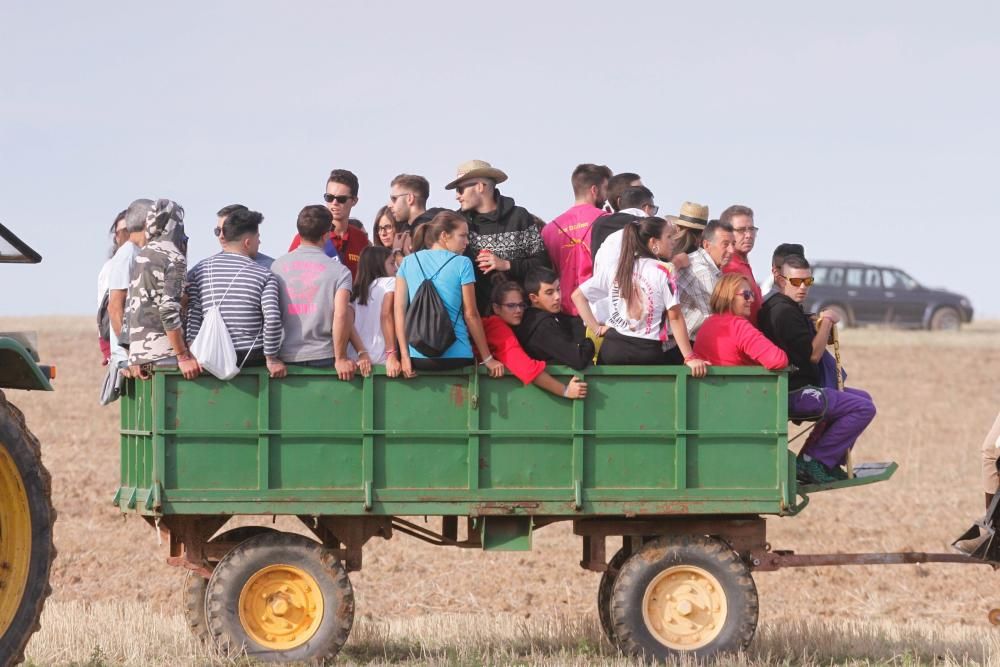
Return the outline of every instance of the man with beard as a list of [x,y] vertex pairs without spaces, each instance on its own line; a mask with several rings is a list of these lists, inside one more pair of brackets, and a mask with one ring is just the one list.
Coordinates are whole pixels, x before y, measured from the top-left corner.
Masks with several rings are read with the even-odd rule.
[[426,206],[429,196],[429,183],[427,179],[419,175],[407,174],[400,174],[393,179],[390,185],[389,206],[397,223],[405,226],[407,231],[412,233],[418,225],[429,221],[438,213],[447,209],[437,207],[428,210]]
[[551,261],[558,274],[559,284],[563,294],[560,300],[562,311],[571,317],[578,318],[578,312],[570,296],[576,288],[593,274],[593,266],[590,248],[595,221],[607,213],[600,207],[607,200],[607,183],[612,174],[608,166],[592,164],[579,164],[573,172],[571,179],[576,204],[542,228],[542,238]]
[[501,195],[495,186],[507,180],[507,175],[483,160],[471,160],[458,166],[456,179],[446,186],[447,190],[455,189],[461,212],[469,224],[469,242],[466,252],[475,266],[477,305],[481,313],[489,314],[491,305],[491,293],[494,275],[499,272],[505,274],[511,279],[523,284],[528,271],[539,266],[550,267],[549,259],[538,228],[532,215],[524,208],[516,205],[512,198]]

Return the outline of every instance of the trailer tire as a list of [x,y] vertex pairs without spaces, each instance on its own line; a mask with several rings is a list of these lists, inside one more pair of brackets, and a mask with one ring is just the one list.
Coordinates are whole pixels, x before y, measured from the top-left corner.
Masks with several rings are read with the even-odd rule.
[[702,659],[721,653],[734,652],[747,648],[754,635],[758,617],[758,598],[756,588],[748,567],[724,541],[703,536],[660,537],[645,544],[624,563],[614,584],[611,611],[616,636],[622,652],[649,660],[663,660],[684,656]]
[[605,637],[613,647],[618,648],[618,640],[615,634],[614,626],[611,615],[611,610],[613,587],[621,567],[629,556],[629,551],[623,546],[614,555],[608,563],[607,568],[602,574],[599,585],[597,602],[600,624]]
[[[184,613],[190,631],[199,641],[206,644],[210,641],[211,635],[208,629],[206,619],[206,595],[208,580],[196,572],[187,570],[183,585]],[[277,532],[274,528],[263,526],[241,526],[224,532],[212,538],[208,542],[231,542],[240,543],[259,534],[267,532]]]
[[354,600],[353,591],[345,569],[333,551],[314,541],[297,534],[274,532],[252,537],[231,550],[217,565],[207,585],[206,598],[206,621],[216,647],[226,656],[245,654],[251,658],[266,662],[284,662],[307,661],[321,663],[336,656],[348,638],[354,617]]
[[40,618],[45,601],[52,591],[49,581],[52,563],[56,553],[53,541],[53,524],[57,515],[51,503],[51,478],[42,463],[39,442],[27,428],[23,413],[8,401],[0,390],[0,565],[0,666],[5,667],[23,661],[25,648],[30,638],[40,627]]

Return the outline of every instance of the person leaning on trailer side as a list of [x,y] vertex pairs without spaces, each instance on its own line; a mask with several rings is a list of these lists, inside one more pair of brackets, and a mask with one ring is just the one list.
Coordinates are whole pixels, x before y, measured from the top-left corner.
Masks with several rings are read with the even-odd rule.
[[146,219],[154,203],[151,199],[137,199],[131,203],[126,210],[125,223],[128,236],[119,246],[110,260],[107,279],[108,301],[110,356],[109,364],[120,369],[127,368],[130,343],[128,331],[129,322],[128,311],[129,302],[128,297],[135,260],[146,242]]
[[[708,365],[693,355],[684,321],[671,286],[668,272],[659,262],[670,255],[673,226],[662,218],[648,217],[625,226],[618,265],[613,274],[600,265],[595,265],[595,274],[574,292],[573,297],[587,326],[599,336],[606,336],[598,356],[598,364],[668,364],[669,359],[662,346],[664,315],[686,363],[695,377],[704,377]],[[597,321],[590,307],[590,302],[596,302],[610,296],[610,315],[606,325]]]
[[187,276],[188,316],[186,336],[189,344],[193,343],[201,327],[208,309],[217,305],[235,350],[239,366],[266,365],[271,378],[285,377],[287,371],[284,362],[278,357],[283,334],[278,283],[273,273],[254,261],[260,242],[260,226],[264,217],[258,212],[247,209],[236,209],[224,221],[222,236],[225,242],[223,251],[199,261]]
[[515,281],[500,282],[495,286],[491,296],[493,315],[483,318],[483,324],[490,352],[509,371],[525,384],[533,384],[557,396],[572,399],[585,398],[588,384],[573,376],[565,386],[545,371],[546,365],[544,361],[535,359],[528,355],[519,342],[513,330],[521,323],[523,314],[528,307],[526,302],[524,289]]
[[[446,211],[435,216],[431,222],[421,224],[414,238],[414,247],[420,249],[405,258],[397,271],[394,304],[394,318],[403,374],[409,378],[415,376],[417,370],[448,370],[469,366],[475,363],[472,347],[473,342],[493,378],[503,376],[503,366],[490,355],[476,300],[476,279],[471,260],[463,254],[468,244],[468,222],[457,213]],[[453,327],[455,340],[439,357],[428,357],[408,344],[406,328],[406,311],[424,280],[428,280],[438,293]]]
[[108,309],[110,297],[109,282],[113,258],[117,251],[129,238],[126,220],[127,209],[120,212],[115,218],[110,228],[111,244],[107,258],[99,272],[97,282],[98,286],[97,295],[97,318],[99,338],[99,348],[102,354],[102,365],[108,365],[112,352],[110,339],[112,334]]
[[287,363],[318,368],[336,368],[340,380],[351,380],[358,366],[347,355],[347,347],[353,328],[349,303],[352,286],[351,274],[347,267],[327,254],[325,247],[331,232],[332,214],[323,205],[307,205],[298,214],[296,225],[301,243],[294,250],[275,260],[272,269],[279,286],[279,301],[283,322],[284,336],[279,353],[280,358]]
[[788,355],[765,336],[751,323],[752,305],[756,298],[748,280],[741,274],[731,273],[723,276],[716,285],[711,296],[710,305],[712,314],[703,324],[694,345],[694,354],[715,366],[741,366],[760,365],[770,370],[780,370],[788,366]]
[[147,378],[150,365],[177,365],[185,379],[195,379],[201,371],[199,363],[190,353],[185,341],[181,313],[181,298],[186,270],[187,239],[183,226],[184,209],[171,200],[159,199],[149,209],[146,219],[146,244],[136,257],[128,293],[129,375],[138,378]]
[[568,316],[562,310],[560,280],[551,269],[541,267],[531,270],[525,280],[524,289],[530,302],[514,329],[520,343],[528,354],[535,359],[567,365],[577,370],[582,370],[591,364],[595,354],[595,344],[585,334],[585,327],[581,319]]
[[776,285],[780,292],[766,301],[759,314],[759,325],[762,332],[788,355],[789,361],[798,368],[789,375],[789,414],[791,418],[821,415],[824,429],[818,437],[809,437],[797,460],[797,475],[806,482],[820,484],[846,479],[848,473],[842,468],[848,452],[874,417],[876,410],[870,394],[855,388],[838,389],[824,385],[820,364],[832,329],[837,323],[837,315],[831,311],[820,312],[816,326],[802,308],[812,282],[810,265],[803,256],[791,255],[785,257]]
[[401,370],[397,347],[394,320],[394,298],[396,266],[391,248],[380,246],[372,246],[362,250],[357,275],[351,294],[351,304],[354,314],[354,329],[358,340],[352,340],[347,352],[351,359],[359,362],[364,359],[357,350],[367,350],[367,357],[373,365],[385,365],[387,377],[397,377]]

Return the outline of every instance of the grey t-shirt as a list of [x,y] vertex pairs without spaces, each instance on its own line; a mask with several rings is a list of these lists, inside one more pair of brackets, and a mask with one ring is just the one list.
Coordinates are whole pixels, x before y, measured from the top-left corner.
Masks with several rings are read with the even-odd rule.
[[302,245],[291,252],[274,260],[271,270],[279,281],[279,292],[284,334],[279,356],[284,362],[301,362],[333,358],[332,325],[334,313],[334,297],[338,289],[352,290],[352,280],[350,271],[338,261],[327,256],[321,248]]

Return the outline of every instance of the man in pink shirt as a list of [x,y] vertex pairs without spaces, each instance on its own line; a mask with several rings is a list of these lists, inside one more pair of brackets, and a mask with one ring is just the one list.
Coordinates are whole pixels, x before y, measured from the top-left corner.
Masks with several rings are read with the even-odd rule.
[[759,228],[754,225],[753,211],[750,207],[739,205],[732,205],[723,211],[720,217],[720,222],[730,224],[733,228],[735,243],[735,248],[730,260],[723,268],[723,274],[734,273],[739,274],[746,278],[754,295],[749,316],[750,322],[756,326],[758,314],[763,303],[762,293],[749,265],[748,256],[754,247]]
[[578,165],[572,175],[571,180],[575,196],[575,205],[546,225],[541,233],[544,244],[552,262],[553,267],[559,276],[562,295],[562,311],[571,316],[578,317],[579,313],[569,296],[582,283],[592,276],[593,268],[590,245],[592,227],[596,219],[606,213],[602,208],[607,198],[607,186],[613,172],[606,166],[586,163]]

